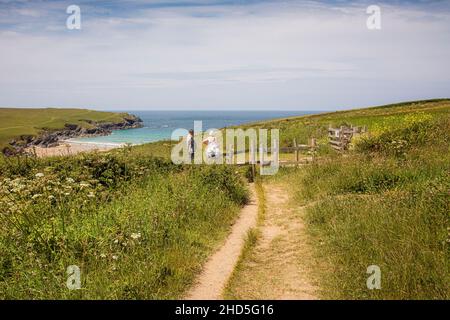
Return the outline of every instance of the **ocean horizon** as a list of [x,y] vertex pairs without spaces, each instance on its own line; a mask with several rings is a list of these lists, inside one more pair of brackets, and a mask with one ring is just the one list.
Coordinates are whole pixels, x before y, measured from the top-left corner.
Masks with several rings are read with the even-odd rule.
[[72,138],[74,139],[67,140],[74,143],[81,143],[105,145],[118,145],[129,144],[136,145],[170,139],[173,131],[180,128],[187,129],[193,129],[194,125],[194,121],[202,121],[203,132],[210,129],[220,129],[225,127],[244,124],[258,121],[319,113],[321,112],[315,111],[218,111],[121,111],[136,115],[143,120],[143,128],[120,130],[115,130],[109,135],[105,136]]

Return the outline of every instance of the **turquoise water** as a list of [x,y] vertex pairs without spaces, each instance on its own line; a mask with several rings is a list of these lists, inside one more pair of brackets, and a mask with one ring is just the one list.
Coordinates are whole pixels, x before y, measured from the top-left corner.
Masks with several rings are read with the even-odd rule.
[[194,121],[202,121],[204,131],[210,129],[215,128],[219,129],[228,126],[263,120],[310,114],[314,112],[302,111],[200,111],[125,111],[138,116],[144,121],[144,128],[121,130],[115,130],[110,136],[91,137],[71,139],[71,141],[77,142],[101,144],[122,144],[126,143],[139,144],[163,140],[170,139],[173,131],[178,128],[191,129],[194,125]]

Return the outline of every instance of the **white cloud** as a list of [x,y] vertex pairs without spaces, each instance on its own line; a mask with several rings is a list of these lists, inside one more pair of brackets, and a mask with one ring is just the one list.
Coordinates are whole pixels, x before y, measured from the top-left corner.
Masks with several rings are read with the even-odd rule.
[[66,14],[35,23],[44,28],[47,32],[2,31],[0,38],[0,105],[28,106],[33,105],[89,106],[109,108],[278,108],[327,109],[342,106],[354,106],[447,95],[449,84],[450,28],[448,11],[427,11],[420,7],[382,5],[382,31],[367,31],[365,7],[361,5],[333,6],[316,2],[291,2],[284,4],[279,2],[240,6],[186,7],[145,9],[130,15],[123,16],[93,15],[100,9],[82,5],[82,31],[64,30]]

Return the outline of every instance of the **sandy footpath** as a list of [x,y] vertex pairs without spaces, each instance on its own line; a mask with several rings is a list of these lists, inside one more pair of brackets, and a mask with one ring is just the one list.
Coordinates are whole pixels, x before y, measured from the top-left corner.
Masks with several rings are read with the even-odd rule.
[[234,268],[237,263],[242,250],[247,232],[256,225],[258,210],[258,200],[253,185],[250,186],[251,195],[250,202],[241,211],[238,219],[233,226],[231,233],[221,248],[214,254],[208,260],[201,273],[197,278],[194,285],[184,299],[191,300],[217,300],[222,299],[222,292]]
[[233,282],[231,290],[233,299],[244,300],[312,300],[319,299],[319,285],[317,279],[313,277],[313,268],[321,268],[315,262],[309,237],[307,233],[305,220],[306,206],[298,206],[291,196],[289,184],[285,183],[268,182],[264,184],[265,204],[264,219],[258,227],[260,235],[248,258],[244,260]]
[[60,141],[58,146],[46,148],[42,147],[33,147],[27,148],[27,152],[34,153],[39,157],[58,156],[64,156],[77,154],[83,152],[87,152],[98,151],[100,152],[122,147],[122,145],[118,144],[112,144],[104,143],[106,144],[88,143],[68,141]]

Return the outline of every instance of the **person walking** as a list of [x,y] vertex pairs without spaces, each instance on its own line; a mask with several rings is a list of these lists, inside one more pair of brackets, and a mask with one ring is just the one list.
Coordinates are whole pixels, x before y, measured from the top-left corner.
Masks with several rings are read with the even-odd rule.
[[209,132],[208,137],[203,140],[203,144],[207,145],[206,146],[206,153],[208,158],[211,159],[216,159],[218,158],[220,154],[220,150],[219,145],[215,136],[215,132],[212,130],[210,131]]
[[194,131],[191,129],[190,128],[187,138],[187,148],[189,156],[189,158],[191,162],[194,160],[195,154],[195,148]]

